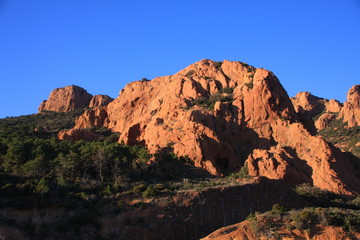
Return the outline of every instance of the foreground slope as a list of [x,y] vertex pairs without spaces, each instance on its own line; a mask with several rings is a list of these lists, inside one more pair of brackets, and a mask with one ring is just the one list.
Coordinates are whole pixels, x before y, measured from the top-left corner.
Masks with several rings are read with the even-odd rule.
[[295,110],[290,99],[277,78],[273,73],[264,69],[258,69],[240,62],[201,60],[173,75],[155,78],[151,81],[139,81],[128,84],[116,99],[108,105],[88,110],[76,120],[76,128],[105,127],[121,133],[119,141],[131,145],[144,145],[153,153],[166,150],[172,151],[179,156],[185,156],[191,159],[195,166],[203,168],[216,176],[235,171],[247,163],[251,176],[263,176],[273,179],[284,179],[290,185],[308,182],[320,188],[347,195],[360,194],[359,172],[350,164],[350,157],[354,162],[359,160],[345,155],[339,150],[319,136],[313,136],[309,131],[309,125],[304,125],[303,120]]
[[347,210],[335,208],[305,208],[301,210],[292,210],[285,213],[279,204],[277,209],[273,207],[273,211],[262,214],[251,215],[243,222],[222,228],[216,231],[201,240],[229,240],[236,239],[240,240],[271,239],[271,240],[282,239],[290,240],[303,239],[332,240],[348,240],[360,238],[359,227],[359,211]]

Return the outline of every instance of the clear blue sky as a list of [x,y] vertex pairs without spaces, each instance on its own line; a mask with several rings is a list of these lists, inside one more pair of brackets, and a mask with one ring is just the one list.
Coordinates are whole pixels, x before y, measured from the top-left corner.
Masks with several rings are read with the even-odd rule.
[[360,0],[301,0],[264,0],[260,1],[226,0],[139,1],[101,0],[0,0],[0,117],[24,115],[37,112],[37,108],[41,101],[48,98],[50,92],[55,88],[75,84],[87,89],[90,94],[107,94],[115,98],[125,84],[145,77],[151,79],[158,76],[170,75],[199,60],[206,58],[220,61],[225,59],[245,62],[257,67],[263,67],[275,73],[291,97],[300,91],[310,91],[315,95],[327,98],[334,98],[344,101],[348,90],[352,85],[360,84]]

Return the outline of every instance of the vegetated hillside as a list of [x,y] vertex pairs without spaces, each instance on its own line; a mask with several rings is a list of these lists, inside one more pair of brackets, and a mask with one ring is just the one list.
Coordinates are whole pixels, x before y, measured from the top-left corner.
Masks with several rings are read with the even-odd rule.
[[[96,133],[103,136],[102,140],[92,141],[60,141],[55,138],[57,132],[67,126],[55,126],[58,121],[77,114],[69,111],[69,113],[51,113],[40,115],[32,115],[0,120],[0,173],[0,228],[5,236],[17,239],[71,239],[76,238],[95,239],[197,239],[220,227],[240,221],[253,211],[265,211],[278,202],[289,207],[303,207],[307,202],[279,181],[259,178],[252,179],[248,175],[246,167],[239,172],[223,178],[214,178],[202,169],[195,168],[184,158],[176,157],[172,152],[161,152],[150,155],[145,147],[123,145],[116,142],[118,134],[105,129],[91,129]],[[146,164],[150,158],[154,158],[153,164]],[[45,129],[51,129],[55,132],[46,132]],[[265,192],[269,198],[261,197]],[[43,129],[40,133],[37,129]]]
[[[66,94],[55,95],[70,101],[62,101],[50,95],[51,102],[55,102],[59,111],[65,107],[69,112],[44,112],[40,114],[0,120],[0,228],[7,238],[28,239],[198,239],[207,235],[216,229],[242,221],[250,214],[270,210],[275,203],[288,209],[309,206],[326,208],[335,207],[357,210],[359,206],[358,187],[358,159],[337,149],[320,137],[312,135],[313,123],[297,112],[277,78],[269,71],[255,68],[240,62],[202,60],[172,76],[162,77],[149,81],[129,83],[114,102],[101,97],[89,108],[70,111],[67,103],[76,99],[65,88],[55,90]],[[353,232],[359,231],[350,224],[344,223],[344,231]],[[358,214],[350,217],[358,222]],[[92,141],[78,140],[84,138]]]
[[234,239],[245,240],[260,239],[265,240],[269,239],[273,240],[284,239],[326,239],[347,240],[360,238],[360,211],[346,210],[339,208],[305,208],[301,210],[285,210],[280,204],[274,204],[272,210],[261,214],[259,213],[252,214],[247,217],[247,220],[237,224],[222,228],[201,240],[227,240]]
[[318,134],[324,137],[328,141],[332,143],[337,147],[346,152],[350,152],[356,156],[360,158],[360,127],[358,126],[348,127],[346,123],[341,120],[334,120],[325,128],[318,132]]
[[[291,186],[306,182],[310,183],[320,188],[347,195],[355,195],[360,193],[359,169],[353,163],[359,161],[348,156],[319,136],[315,136],[314,124],[296,111],[289,97],[279,81],[273,73],[264,69],[258,69],[243,63],[230,61],[216,62],[205,59],[191,65],[171,76],[159,77],[149,81],[139,81],[127,84],[117,98],[106,106],[90,109],[77,119],[75,129],[81,129],[91,127],[105,127],[121,133],[119,141],[131,145],[139,144],[148,148],[151,154],[169,148],[179,156],[188,157],[196,167],[200,167],[217,176],[225,175],[238,170],[247,163],[250,176],[263,176],[272,179],[282,179]],[[66,134],[71,137],[71,130]]]
[[314,124],[317,129],[317,135],[321,136],[345,152],[350,152],[360,158],[360,128],[358,118],[358,113],[360,110],[359,102],[360,96],[360,85],[355,85],[348,91],[346,103],[342,104],[338,101],[333,99],[329,100],[314,96],[308,92],[299,92],[295,97],[291,98],[295,108],[299,115],[308,122],[314,122]]

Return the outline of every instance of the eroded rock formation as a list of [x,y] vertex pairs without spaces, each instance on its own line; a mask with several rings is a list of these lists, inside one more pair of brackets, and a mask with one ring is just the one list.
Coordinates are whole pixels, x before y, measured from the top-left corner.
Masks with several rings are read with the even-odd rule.
[[[178,156],[187,156],[193,160],[195,166],[201,167],[216,175],[237,170],[247,162],[252,176],[264,176],[274,179],[288,179],[290,184],[297,184],[301,182],[309,182],[318,187],[342,194],[360,193],[360,182],[357,171],[352,167],[344,154],[320,137],[313,136],[304,126],[290,99],[280,83],[273,73],[264,69],[258,69],[239,62],[214,62],[210,60],[202,60],[171,76],[159,77],[149,81],[139,81],[128,84],[121,92],[119,96],[105,107],[100,107],[88,110],[76,122],[76,128],[97,127],[106,127],[121,133],[119,141],[131,145],[140,144],[148,147],[151,152],[167,149],[173,150]],[[321,112],[325,107],[317,105],[318,98],[312,101],[309,94],[304,94],[309,104],[300,104],[305,111]]]
[[79,108],[83,108],[89,105],[91,98],[92,100],[92,95],[88,93],[85,89],[74,85],[56,89],[51,92],[49,98],[41,103],[38,109],[38,112],[48,111],[63,112],[68,112]]
[[339,117],[341,119],[348,124],[348,127],[359,126],[360,126],[360,85],[354,85],[348,92],[347,96],[347,100],[344,104],[344,106],[341,110]]
[[103,106],[107,106],[110,102],[114,100],[114,99],[106,95],[94,95],[91,100],[89,104],[89,108],[99,107]]
[[73,85],[68,87],[57,88],[51,92],[49,98],[41,103],[38,109],[38,112],[50,111],[59,112],[68,112],[76,109],[88,107],[91,108],[103,107],[108,105],[114,99],[106,95],[95,95],[93,96],[84,89],[78,86]]
[[336,113],[341,111],[342,105],[340,102],[334,99],[329,100],[322,98],[317,97],[313,95],[309,92],[300,92],[296,94],[296,96],[291,98],[291,100],[293,104],[296,111],[297,112],[301,114],[305,114],[309,116],[309,117],[313,117],[323,112],[329,112]]
[[335,114],[331,113],[325,113],[321,115],[315,123],[315,127],[319,130],[322,130],[329,126],[329,125],[332,121],[336,119],[337,116]]

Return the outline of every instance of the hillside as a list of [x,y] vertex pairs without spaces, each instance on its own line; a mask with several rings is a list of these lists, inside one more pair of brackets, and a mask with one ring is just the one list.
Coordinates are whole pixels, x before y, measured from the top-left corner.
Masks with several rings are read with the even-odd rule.
[[[129,83],[115,100],[103,95],[91,95],[84,89],[74,86],[55,89],[40,106],[38,114],[0,119],[0,229],[5,237],[22,239],[199,239],[220,228],[243,221],[250,213],[259,215],[279,205],[283,207],[281,214],[288,216],[284,209],[303,209],[310,206],[327,210],[334,207],[351,210],[351,222],[340,222],[328,231],[357,236],[358,228],[351,227],[359,220],[360,162],[358,155],[359,124],[355,116],[358,110],[358,88],[354,87],[349,91],[347,103],[342,104],[335,100],[329,100],[302,93],[290,98],[275,75],[268,70],[255,68],[242,62],[217,62],[205,59],[193,64],[173,75]],[[283,227],[288,222],[277,217],[279,231],[287,232]],[[332,226],[329,222],[315,222],[323,227]],[[319,119],[330,119],[317,125]]]

